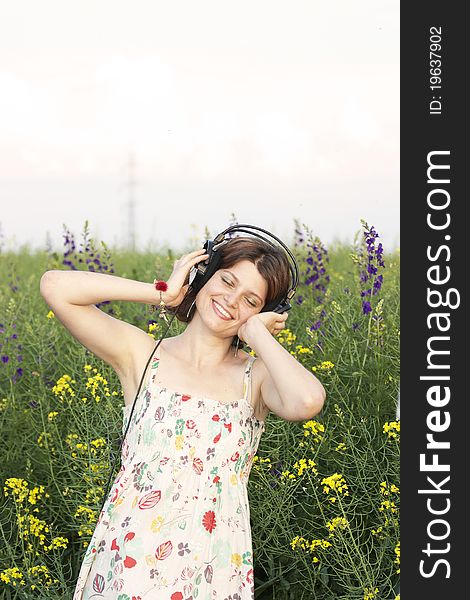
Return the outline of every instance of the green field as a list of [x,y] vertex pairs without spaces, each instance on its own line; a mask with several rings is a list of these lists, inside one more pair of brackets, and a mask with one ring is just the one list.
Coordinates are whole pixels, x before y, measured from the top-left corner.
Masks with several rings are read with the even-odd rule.
[[[400,546],[399,541],[399,454],[400,424],[396,417],[399,392],[399,251],[387,252],[374,228],[361,221],[355,241],[327,248],[305,225],[297,224],[292,249],[298,259],[301,283],[279,342],[319,378],[328,395],[323,409],[314,421],[287,422],[270,413],[250,476],[249,489],[254,558],[256,599],[395,600],[399,595]],[[147,282],[169,277],[176,255],[170,250],[158,255],[111,249],[104,243],[90,238],[86,224],[80,239],[67,231],[62,251],[0,253],[0,457],[0,599],[26,598],[71,599],[84,551],[94,529],[122,427],[122,393],[116,373],[72,338],[51,312],[39,292],[40,277],[49,269],[87,269]],[[107,302],[98,307],[140,328],[158,340],[163,321],[143,303]],[[177,335],[185,325],[175,320],[168,335]],[[132,600],[123,593],[117,600]]]

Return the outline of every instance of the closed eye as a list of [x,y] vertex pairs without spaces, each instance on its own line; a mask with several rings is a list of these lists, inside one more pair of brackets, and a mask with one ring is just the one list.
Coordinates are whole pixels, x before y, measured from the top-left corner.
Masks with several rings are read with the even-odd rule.
[[[223,282],[231,287],[233,287],[233,283],[232,282],[228,280],[223,277],[222,276],[222,280]],[[256,307],[256,303],[253,302],[247,299],[248,304],[253,307]]]

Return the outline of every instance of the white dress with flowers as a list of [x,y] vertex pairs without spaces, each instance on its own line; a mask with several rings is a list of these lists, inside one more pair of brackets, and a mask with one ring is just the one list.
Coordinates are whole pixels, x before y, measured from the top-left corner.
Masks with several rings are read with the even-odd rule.
[[[150,375],[136,402],[130,427],[122,447],[121,468],[114,481],[85,554],[72,600],[151,600],[253,600],[254,594],[253,559],[247,486],[249,474],[265,424],[254,416],[250,400],[252,366],[255,359],[250,355],[245,370],[242,399],[227,404],[208,398],[200,398],[158,387],[155,382],[159,359],[157,349],[153,357]],[[124,431],[130,414],[130,407],[124,407]]]

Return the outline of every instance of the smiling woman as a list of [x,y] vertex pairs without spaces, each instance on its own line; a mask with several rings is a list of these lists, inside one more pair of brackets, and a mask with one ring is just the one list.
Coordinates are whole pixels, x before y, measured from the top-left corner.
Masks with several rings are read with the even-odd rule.
[[[188,253],[176,261],[165,286],[160,285],[160,298],[169,311],[188,324],[182,334],[160,340],[158,344],[140,329],[103,313],[94,305],[103,300],[129,300],[154,303],[156,291],[154,285],[98,273],[75,271],[49,271],[41,278],[41,293],[57,317],[82,344],[115,368],[123,387],[125,406],[121,467],[106,498],[79,573],[73,600],[140,596],[169,598],[229,596],[252,600],[255,592],[247,482],[269,411],[288,421],[308,420],[321,410],[325,396],[322,384],[274,339],[284,329],[297,278],[290,281],[291,266],[283,250],[260,240],[241,236],[221,241],[222,233],[205,248]],[[239,343],[247,342],[253,352],[239,351]],[[139,382],[142,373],[147,378],[141,392]],[[151,359],[150,374],[145,375]],[[197,271],[189,285],[190,275]]]
[[[219,249],[220,261],[216,272],[209,282],[215,283],[219,280],[222,286],[228,291],[234,289],[245,293],[245,303],[251,306],[257,313],[263,306],[285,297],[289,289],[290,280],[289,265],[286,255],[280,248],[276,248],[259,239],[244,237],[237,237],[230,240]],[[194,315],[193,306],[199,304],[196,300],[197,292],[191,289],[179,306],[168,307],[168,311],[174,313],[179,321],[190,323]],[[257,284],[261,289],[265,288],[264,295],[254,289],[249,289],[246,285],[247,261],[256,267],[253,275],[259,274]],[[243,342],[234,334],[231,344],[243,348]],[[229,306],[224,307],[230,313]]]

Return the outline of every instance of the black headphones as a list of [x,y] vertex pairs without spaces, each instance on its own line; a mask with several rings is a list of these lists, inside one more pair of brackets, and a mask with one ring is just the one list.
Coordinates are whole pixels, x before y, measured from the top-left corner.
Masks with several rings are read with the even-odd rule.
[[[191,269],[189,276],[189,285],[185,298],[189,292],[193,291],[197,294],[217,270],[220,264],[221,254],[217,251],[230,240],[230,235],[236,231],[247,233],[261,239],[272,247],[277,247],[271,242],[257,232],[261,232],[274,239],[283,247],[291,261],[290,265],[291,281],[289,289],[285,297],[281,299],[276,299],[264,306],[261,312],[271,311],[281,313],[288,311],[292,308],[290,301],[295,294],[298,283],[298,267],[295,257],[286,245],[272,233],[259,227],[251,225],[237,224],[229,227],[220,233],[212,240],[206,240],[203,247],[209,255],[207,259],[199,263]],[[106,502],[109,492],[108,488],[117,460],[121,453],[123,443],[128,431],[138,396],[149,364],[156,350],[166,335],[179,309],[177,309],[170,320],[165,332],[152,350],[151,354],[144,369],[128,419],[126,429],[121,439],[119,449],[115,457],[106,486],[106,490],[100,512],[101,513]]]
[[218,269],[221,261],[221,256],[219,249],[223,246],[231,239],[229,235],[236,231],[248,233],[261,239],[272,247],[276,247],[273,243],[258,233],[249,230],[254,230],[259,231],[277,240],[284,249],[291,260],[289,265],[291,276],[291,284],[285,298],[281,299],[275,299],[264,306],[261,312],[272,312],[282,313],[291,309],[290,301],[294,295],[298,284],[298,270],[297,263],[295,258],[287,246],[278,238],[273,234],[259,227],[241,224],[242,225],[232,225],[220,233],[212,240],[206,240],[203,247],[209,255],[207,259],[197,264],[197,266],[192,268],[189,279],[190,286],[197,294],[199,291]]

